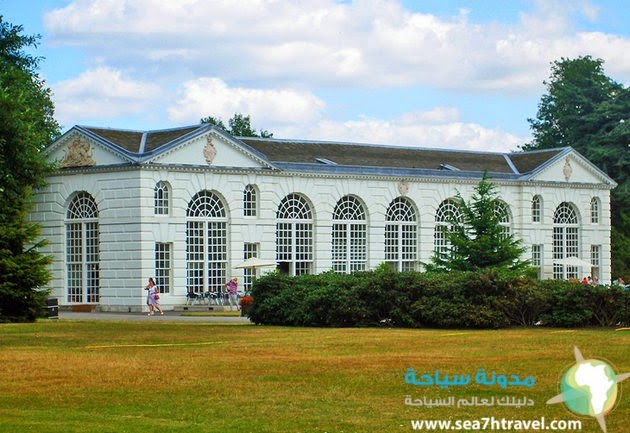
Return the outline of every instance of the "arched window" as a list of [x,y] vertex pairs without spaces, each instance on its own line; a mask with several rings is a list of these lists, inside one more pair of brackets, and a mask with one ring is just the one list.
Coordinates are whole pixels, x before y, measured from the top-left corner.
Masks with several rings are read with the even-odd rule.
[[349,273],[361,270],[365,270],[367,255],[367,224],[365,211],[362,205],[357,198],[350,196],[344,196],[337,203],[333,212],[332,241],[332,267],[335,272],[344,273]]
[[200,294],[204,293],[205,289],[212,292],[221,292],[227,278],[227,216],[225,206],[220,198],[211,191],[201,191],[194,196],[189,203],[187,210],[186,240],[187,246],[187,288],[188,292]]
[[[553,239],[553,257],[554,261],[564,259],[568,257],[579,257],[579,237],[578,214],[574,206],[566,202],[562,202],[557,208],[554,214]],[[578,278],[578,267],[554,263],[554,279],[561,279]]]
[[155,186],[154,191],[154,215],[168,215],[170,210],[170,189],[168,183],[163,181],[159,181]]
[[452,199],[447,199],[441,203],[436,212],[434,232],[434,251],[438,254],[449,254],[451,248],[451,244],[447,237],[446,232],[453,230],[452,223],[454,221],[461,221],[461,214],[457,202]]
[[591,223],[594,224],[599,224],[600,222],[600,210],[601,208],[599,199],[597,197],[593,197],[591,200],[590,211],[591,219]]
[[243,215],[247,217],[254,217],[257,215],[258,201],[258,196],[256,187],[253,185],[247,185],[244,190],[243,203]]
[[541,222],[542,218],[542,197],[538,195],[537,195],[532,198],[531,206],[532,218],[532,222]]
[[505,235],[509,235],[511,232],[511,222],[509,206],[505,202],[499,201],[496,208],[495,208],[494,212],[499,222],[499,224],[502,228]]
[[279,204],[277,212],[276,235],[276,254],[280,270],[291,275],[307,274],[312,273],[313,261],[313,221],[311,209],[305,198],[298,194],[289,194]]
[[409,200],[403,197],[398,197],[391,202],[386,212],[385,233],[385,260],[394,270],[403,271],[415,270],[418,258],[417,221],[416,213],[413,206]]
[[76,194],[70,202],[66,214],[66,300],[70,303],[98,303],[100,294],[100,267],[98,207],[93,197],[88,193],[83,191]]

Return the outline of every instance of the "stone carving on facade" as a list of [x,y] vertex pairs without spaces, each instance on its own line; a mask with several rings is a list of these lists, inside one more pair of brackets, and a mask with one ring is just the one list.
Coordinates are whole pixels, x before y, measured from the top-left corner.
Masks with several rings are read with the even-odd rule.
[[217,153],[217,150],[214,145],[212,141],[212,137],[209,136],[207,139],[207,143],[204,147],[203,152],[204,157],[208,165],[212,165],[212,163]]
[[64,159],[60,166],[60,168],[90,166],[94,166],[96,163],[92,157],[92,151],[89,144],[81,140],[81,137],[76,137],[73,141],[69,143],[66,152]]
[[399,193],[403,196],[405,196],[408,194],[410,186],[408,181],[406,180],[401,180],[398,184],[398,189]]
[[568,157],[565,160],[565,164],[563,168],[563,172],[565,180],[565,181],[569,181],[569,180],[571,177],[573,170]]

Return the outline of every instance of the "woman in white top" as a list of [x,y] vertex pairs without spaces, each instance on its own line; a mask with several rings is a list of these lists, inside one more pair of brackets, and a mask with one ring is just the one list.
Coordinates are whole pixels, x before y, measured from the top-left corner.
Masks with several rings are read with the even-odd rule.
[[158,287],[153,279],[154,278],[149,278],[147,286],[144,289],[148,291],[147,296],[147,304],[149,308],[149,316],[153,315],[154,309],[157,309],[162,316],[163,312],[159,306]]

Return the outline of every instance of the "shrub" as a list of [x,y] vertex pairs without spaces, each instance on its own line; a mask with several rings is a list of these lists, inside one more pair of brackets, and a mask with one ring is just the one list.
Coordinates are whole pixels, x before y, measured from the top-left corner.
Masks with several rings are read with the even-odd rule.
[[614,326],[618,324],[624,324],[628,323],[627,317],[628,313],[628,300],[630,297],[627,291],[620,287],[594,286],[589,286],[584,288],[587,290],[586,294],[592,313],[592,324],[599,326]]
[[549,307],[541,316],[542,325],[556,327],[580,327],[592,325],[593,312],[590,303],[590,293],[595,286],[557,280],[545,280],[539,282],[541,287],[548,290],[550,295],[550,300]]
[[418,327],[495,329],[510,326],[526,326],[539,325],[555,327],[608,326],[630,323],[630,292],[617,288],[594,286],[555,280],[540,281],[533,278],[495,269],[472,272],[427,273],[409,272],[395,272],[386,266],[379,266],[376,270],[355,273],[350,275],[327,272],[317,275],[304,275],[293,277],[276,273],[268,274],[255,282],[251,292],[255,300],[248,315],[254,323],[271,325],[337,327],[357,327],[387,325],[412,328]]
[[503,312],[509,320],[511,325],[522,326],[532,326],[540,323],[542,314],[550,308],[551,298],[551,293],[549,287],[541,286],[538,280],[530,278],[523,277],[512,279],[503,292],[499,294],[495,302],[496,308]]
[[253,285],[251,294],[255,301],[253,304],[248,316],[254,323],[274,325],[281,325],[288,324],[286,316],[291,307],[290,300],[287,300],[285,293],[290,295],[294,280],[290,277],[277,272],[273,272],[257,279]]
[[364,326],[370,326],[379,325],[384,323],[398,326],[411,327],[417,326],[417,322],[414,317],[413,300],[417,298],[422,289],[420,278],[421,274],[413,272],[395,272],[387,266],[381,266],[374,271],[355,274],[355,284],[353,288],[354,298],[365,308]]
[[494,307],[495,301],[500,289],[505,283],[501,282],[497,272],[466,272],[432,273],[428,274],[423,295],[413,304],[420,323],[426,326],[445,328],[498,328],[508,326],[509,321],[505,314]]

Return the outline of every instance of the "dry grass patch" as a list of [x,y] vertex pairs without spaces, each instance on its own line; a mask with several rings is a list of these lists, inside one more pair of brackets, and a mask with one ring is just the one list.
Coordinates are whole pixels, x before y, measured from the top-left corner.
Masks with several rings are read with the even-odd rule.
[[[557,393],[559,376],[572,362],[574,344],[580,347],[586,356],[605,357],[621,372],[630,372],[630,333],[610,330],[545,330],[458,331],[379,329],[308,329],[198,323],[62,321],[0,326],[0,432],[205,432],[344,432],[411,431],[410,419],[479,417],[486,416],[532,419],[543,417],[574,419],[561,405],[547,406],[544,401]],[[438,397],[488,395],[489,390],[473,385],[458,390],[414,387],[403,382],[408,366],[423,372],[474,373],[478,367],[537,378],[535,388],[515,392],[535,400],[534,408],[492,408],[492,412],[447,408],[421,409],[404,405],[405,395]],[[630,400],[626,394],[608,420],[609,433],[624,432],[622,425],[630,416]],[[492,395],[514,395],[514,390],[492,389]],[[596,422],[587,418],[585,431],[598,431]]]

